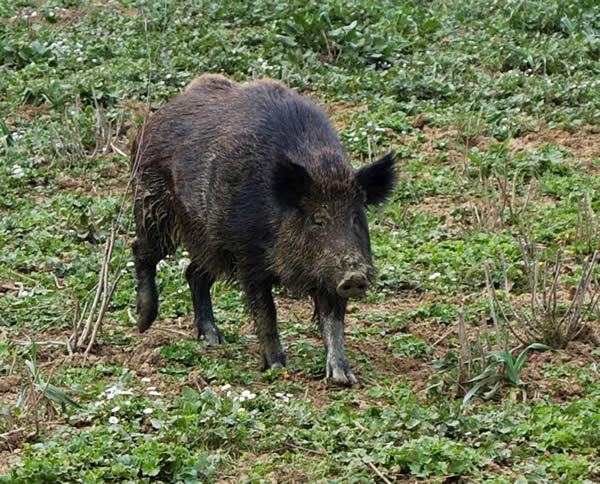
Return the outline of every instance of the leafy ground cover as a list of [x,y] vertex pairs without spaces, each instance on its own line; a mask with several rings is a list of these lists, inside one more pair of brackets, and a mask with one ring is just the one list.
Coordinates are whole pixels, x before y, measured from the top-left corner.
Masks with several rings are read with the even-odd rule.
[[[600,478],[600,396],[598,324],[593,311],[585,315],[587,328],[560,350],[529,352],[515,386],[498,377],[469,396],[486,366],[485,347],[500,347],[509,333],[501,313],[495,328],[485,267],[501,304],[507,304],[505,272],[514,306],[532,318],[532,294],[522,244],[535,257],[563,255],[556,286],[558,314],[576,298],[578,280],[600,237],[596,216],[600,206],[600,18],[595,1],[376,1],[160,1],[24,0],[0,3],[0,377],[0,482],[149,482],[266,481],[415,482],[597,482]],[[260,374],[256,339],[238,287],[217,283],[213,289],[216,319],[228,342],[217,349],[192,340],[191,303],[183,275],[188,260],[183,250],[159,266],[160,319],[142,338],[129,316],[135,302],[129,245],[133,235],[127,190],[130,142],[147,113],[161,106],[201,72],[222,72],[239,81],[267,76],[283,81],[325,106],[357,166],[393,147],[399,155],[400,180],[391,203],[369,214],[373,250],[379,274],[371,295],[349,307],[346,334],[348,352],[360,385],[346,390],[323,382],[324,354],[309,304],[281,290],[277,298],[281,333],[290,364],[286,371]],[[122,275],[95,346],[87,357],[69,355],[65,342],[97,285],[104,247],[115,219],[117,234],[111,268]]]

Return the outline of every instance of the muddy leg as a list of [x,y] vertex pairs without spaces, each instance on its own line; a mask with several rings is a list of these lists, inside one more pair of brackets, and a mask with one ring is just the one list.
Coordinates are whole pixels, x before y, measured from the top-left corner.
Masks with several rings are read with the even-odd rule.
[[147,239],[138,237],[133,243],[133,250],[137,283],[136,310],[138,315],[137,322],[138,330],[142,333],[148,329],[156,318],[158,311],[158,294],[155,282],[156,270],[156,265],[163,257],[159,248],[155,247],[148,243]]
[[286,359],[284,351],[279,338],[276,319],[276,310],[271,291],[271,284],[265,284],[264,286],[246,289],[247,298],[253,318],[255,323],[257,335],[261,351],[262,363],[262,369],[265,370],[284,367],[286,364]]
[[193,262],[187,267],[186,276],[192,295],[194,310],[194,322],[197,332],[198,339],[203,337],[211,344],[219,344],[224,342],[223,336],[217,327],[215,323],[210,294],[210,289],[215,279],[198,270],[198,265]]
[[335,383],[343,385],[352,385],[358,381],[350,369],[348,361],[345,354],[344,335],[344,319],[346,307],[346,300],[336,296],[317,295],[313,297],[315,304],[315,310],[317,315],[326,352],[326,378],[330,379]]

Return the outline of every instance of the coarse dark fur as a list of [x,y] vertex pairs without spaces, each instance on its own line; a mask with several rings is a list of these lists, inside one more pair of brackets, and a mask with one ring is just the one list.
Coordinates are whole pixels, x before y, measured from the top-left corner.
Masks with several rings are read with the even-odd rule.
[[239,84],[218,75],[203,75],[192,82],[181,95],[162,107],[140,131],[132,153],[135,187],[135,213],[137,237],[133,245],[138,285],[137,292],[138,328],[144,332],[157,316],[158,296],[154,280],[157,263],[183,243],[192,261],[185,274],[192,292],[197,333],[215,344],[224,340],[214,322],[209,289],[218,276],[236,278],[245,292],[256,325],[265,369],[285,365],[285,356],[279,340],[271,289],[274,284],[282,284],[298,294],[310,295],[313,299],[328,355],[327,376],[340,383],[352,383],[356,381],[349,368],[343,349],[343,321],[347,297],[361,294],[374,276],[365,209],[366,204],[380,204],[390,193],[394,184],[393,154],[357,171],[352,168],[345,150],[323,111],[310,101],[276,81],[265,80]]

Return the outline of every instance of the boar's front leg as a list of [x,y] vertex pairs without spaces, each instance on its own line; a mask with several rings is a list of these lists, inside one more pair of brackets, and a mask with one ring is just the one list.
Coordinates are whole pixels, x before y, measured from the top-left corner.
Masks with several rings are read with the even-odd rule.
[[340,297],[321,294],[318,294],[313,297],[315,305],[315,312],[318,319],[323,340],[326,351],[326,378],[330,379],[335,383],[343,385],[352,385],[358,381],[350,369],[348,361],[345,354],[344,335],[344,319],[346,307],[346,300]]
[[197,264],[193,262],[188,267],[186,271],[186,278],[191,290],[194,309],[194,324],[196,328],[198,338],[204,337],[209,344],[219,344],[224,342],[224,338],[215,323],[210,294],[210,288],[215,280],[204,272],[200,270]]
[[271,291],[272,287],[271,284],[263,284],[259,285],[251,284],[250,287],[245,287],[245,291],[252,316],[255,322],[256,330],[261,352],[262,360],[262,369],[265,370],[284,367],[286,364],[286,359],[284,351],[279,338],[277,327],[276,314],[276,310]]

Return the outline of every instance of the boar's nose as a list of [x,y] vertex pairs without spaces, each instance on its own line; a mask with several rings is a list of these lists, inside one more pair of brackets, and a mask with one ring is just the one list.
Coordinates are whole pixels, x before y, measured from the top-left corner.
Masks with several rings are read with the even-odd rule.
[[336,289],[339,296],[346,298],[354,298],[359,297],[365,294],[367,287],[367,279],[365,275],[359,272],[347,272],[342,280],[338,285]]

